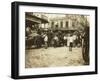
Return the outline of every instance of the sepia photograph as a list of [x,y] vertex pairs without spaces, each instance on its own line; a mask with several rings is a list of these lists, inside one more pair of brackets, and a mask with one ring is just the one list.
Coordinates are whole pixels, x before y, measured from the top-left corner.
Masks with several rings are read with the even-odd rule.
[[11,66],[12,64],[11,76],[12,78],[17,79],[32,78],[36,78],[62,76],[84,75],[91,74],[97,74],[97,23],[97,7],[95,6],[72,5],[56,4],[42,3],[22,2],[13,2],[12,5],[12,57]]
[[75,14],[65,14],[55,13],[31,12],[25,12],[25,68],[33,68],[50,67],[61,67],[76,66],[80,66],[89,65],[90,61],[88,60],[90,59],[89,54],[89,41],[90,17],[89,15]]

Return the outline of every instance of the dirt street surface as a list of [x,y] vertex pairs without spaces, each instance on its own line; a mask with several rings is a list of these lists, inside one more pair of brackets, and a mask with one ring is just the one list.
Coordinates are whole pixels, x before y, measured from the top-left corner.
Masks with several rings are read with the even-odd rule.
[[44,48],[34,49],[30,49],[26,50],[25,61],[25,67],[27,68],[42,67],[54,67],[58,66],[56,67],[60,66],[58,67],[65,66],[78,66],[83,65],[82,51],[81,48],[76,48],[78,47],[74,48],[73,48],[72,52],[68,50],[70,49],[67,47],[61,47],[53,48],[55,47],[50,47],[46,49]]

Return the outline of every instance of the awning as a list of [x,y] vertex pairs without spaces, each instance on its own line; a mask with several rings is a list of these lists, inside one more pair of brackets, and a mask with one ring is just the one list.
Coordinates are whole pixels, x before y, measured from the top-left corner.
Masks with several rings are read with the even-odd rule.
[[27,20],[38,23],[48,23],[48,20],[41,18],[38,17],[34,15],[26,13],[26,20]]

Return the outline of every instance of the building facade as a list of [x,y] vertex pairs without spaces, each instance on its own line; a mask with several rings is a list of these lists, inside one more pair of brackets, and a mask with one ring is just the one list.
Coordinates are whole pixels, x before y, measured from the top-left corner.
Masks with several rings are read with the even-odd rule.
[[38,28],[43,27],[44,28],[46,23],[48,23],[48,17],[42,14],[30,12],[26,12],[25,15],[25,21],[26,27],[29,27],[35,29],[33,28]]
[[26,23],[26,27],[29,27],[27,26],[34,28],[39,28],[46,29],[57,30],[55,29],[62,30],[67,30],[65,31],[70,30],[78,30],[84,28],[85,25],[89,25],[89,20],[87,18],[88,16],[81,15],[75,14],[67,14],[62,17],[60,16],[63,14],[57,15],[59,14],[54,14],[57,16],[52,17],[53,14],[38,13],[26,12],[26,16],[25,19]]
[[86,18],[90,16],[79,15],[71,14],[72,15],[68,14],[64,17],[56,17],[49,20],[49,26],[47,27],[61,30],[79,30],[83,28],[84,28],[85,25],[89,25],[89,17],[88,19]]

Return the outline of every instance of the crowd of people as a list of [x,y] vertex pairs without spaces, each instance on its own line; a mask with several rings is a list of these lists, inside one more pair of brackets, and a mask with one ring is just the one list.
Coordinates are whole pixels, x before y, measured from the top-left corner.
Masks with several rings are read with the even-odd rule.
[[69,47],[69,51],[72,51],[72,47],[78,47],[82,46],[82,36],[78,31],[76,32],[77,31],[72,32],[71,30],[69,31],[65,31],[65,32],[60,30],[52,31],[53,30],[41,31],[42,30],[33,31],[29,29],[27,29],[26,32],[26,46],[31,47],[33,46],[35,48],[39,48],[43,47],[47,49],[49,47],[56,47],[54,48],[59,47],[65,46]]

